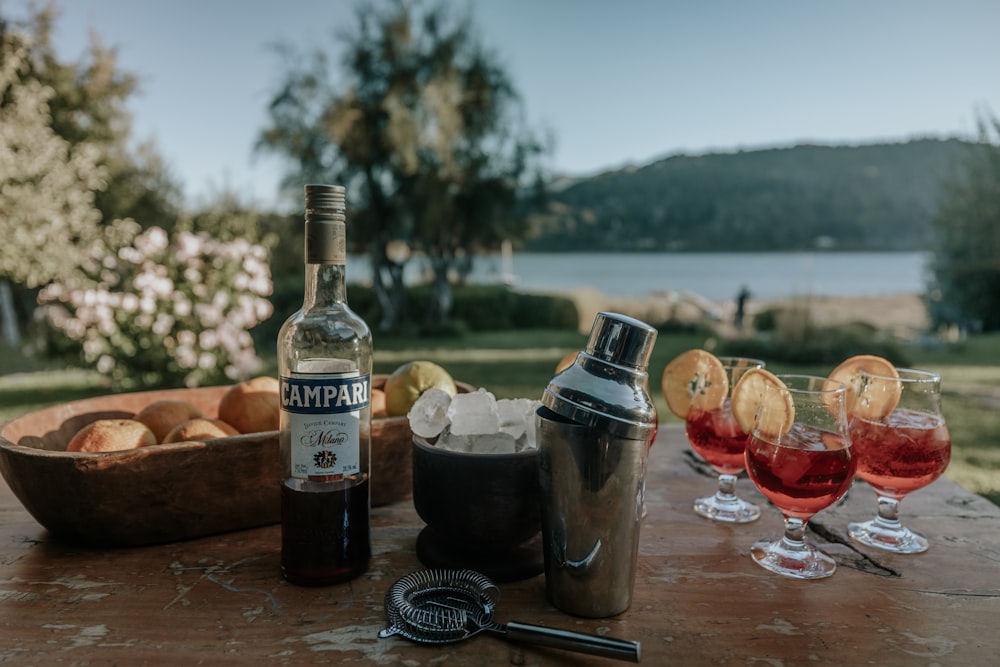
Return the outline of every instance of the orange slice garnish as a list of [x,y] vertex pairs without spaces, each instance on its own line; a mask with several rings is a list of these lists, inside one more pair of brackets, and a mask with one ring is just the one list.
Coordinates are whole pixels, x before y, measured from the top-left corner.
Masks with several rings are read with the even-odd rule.
[[893,364],[885,358],[873,355],[857,355],[849,358],[836,367],[829,375],[830,379],[844,383],[846,387],[846,410],[849,415],[855,415],[868,419],[880,419],[890,414],[898,404],[902,389],[901,384],[897,381],[898,373]]
[[718,409],[724,404],[729,388],[728,376],[720,360],[709,352],[699,349],[692,349],[677,356],[665,366],[661,384],[665,400],[669,409],[679,418],[686,419],[692,404],[705,411]]
[[755,427],[762,433],[774,435],[785,434],[791,429],[795,415],[795,410],[791,395],[787,392],[774,390],[785,388],[785,384],[771,372],[761,368],[751,368],[744,373],[734,386],[731,398],[731,408],[737,422],[746,434],[752,433]]

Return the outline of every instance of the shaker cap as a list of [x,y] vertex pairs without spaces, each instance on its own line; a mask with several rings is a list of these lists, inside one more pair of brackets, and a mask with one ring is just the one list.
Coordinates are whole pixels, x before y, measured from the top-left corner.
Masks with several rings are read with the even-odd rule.
[[596,316],[585,351],[579,354],[573,365],[553,377],[543,393],[541,402],[554,412],[577,423],[606,429],[615,435],[629,438],[644,439],[656,431],[658,417],[648,391],[648,376],[646,369],[656,338],[656,330],[640,320],[616,313],[602,312]]
[[615,313],[599,312],[595,318],[585,352],[595,357],[611,363],[630,367],[641,370],[645,370],[649,360],[657,334],[653,327],[637,319]]

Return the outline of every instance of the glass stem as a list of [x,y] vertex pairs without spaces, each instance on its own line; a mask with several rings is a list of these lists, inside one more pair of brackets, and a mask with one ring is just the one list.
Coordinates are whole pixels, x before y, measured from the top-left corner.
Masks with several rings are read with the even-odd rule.
[[899,518],[899,501],[895,499],[880,495],[877,496],[877,512],[876,523],[887,529],[900,531],[902,528]]
[[782,539],[784,548],[790,551],[806,551],[805,540],[806,521],[793,517],[785,517],[785,530]]
[[718,478],[718,489],[716,493],[716,498],[721,501],[726,502],[731,502],[735,501],[735,487],[737,476],[730,474],[720,474]]

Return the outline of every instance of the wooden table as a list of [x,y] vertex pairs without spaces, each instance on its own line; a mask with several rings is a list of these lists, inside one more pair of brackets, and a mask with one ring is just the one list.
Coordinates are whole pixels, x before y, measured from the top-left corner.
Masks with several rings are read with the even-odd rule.
[[[618,618],[581,620],[556,611],[545,601],[543,576],[503,585],[497,618],[605,634],[641,642],[644,665],[801,665],[805,664],[952,665],[994,664],[1000,644],[1000,508],[942,479],[903,502],[906,523],[931,538],[931,550],[918,556],[896,556],[853,545],[845,537],[846,521],[872,515],[875,497],[859,484],[841,505],[818,514],[809,537],[837,559],[840,568],[833,577],[815,583],[785,579],[759,568],[747,555],[754,539],[780,534],[780,516],[770,507],[754,525],[721,526],[692,514],[691,500],[712,490],[715,482],[688,452],[682,431],[676,425],[663,427],[651,453],[647,487],[648,514],[643,527],[633,606]],[[373,560],[367,574],[345,585],[313,589],[289,585],[279,576],[279,528],[274,526],[158,546],[113,550],[75,547],[57,543],[26,513],[4,484],[0,494],[0,662],[31,665],[323,664],[463,665],[620,664],[610,660],[507,642],[489,635],[442,647],[417,646],[398,638],[378,639],[377,632],[387,624],[382,605],[385,591],[399,576],[421,568],[413,546],[422,524],[408,500],[373,511]],[[738,492],[764,501],[744,478]]]

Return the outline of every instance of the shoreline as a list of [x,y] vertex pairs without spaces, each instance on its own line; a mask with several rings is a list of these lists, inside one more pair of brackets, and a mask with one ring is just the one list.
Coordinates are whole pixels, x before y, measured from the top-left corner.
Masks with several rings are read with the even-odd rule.
[[[819,296],[813,295],[749,301],[744,320],[751,325],[755,315],[770,309],[804,310],[812,323],[822,327],[855,323],[864,323],[879,331],[905,338],[911,338],[927,331],[931,323],[921,295],[914,293],[863,296]],[[596,290],[585,288],[559,294],[574,301],[579,314],[581,332],[588,333],[593,320],[599,311],[611,310],[655,325],[670,321],[708,324],[726,332],[736,333],[733,323],[736,305],[733,301],[717,302],[692,293],[669,290],[658,291],[645,298],[626,298],[609,296]]]
[[794,307],[804,304],[810,308],[810,316],[815,324],[822,326],[860,322],[868,324],[877,330],[905,337],[911,337],[929,331],[931,322],[921,294],[896,294],[878,296],[822,296],[777,300],[768,304],[772,307]]

